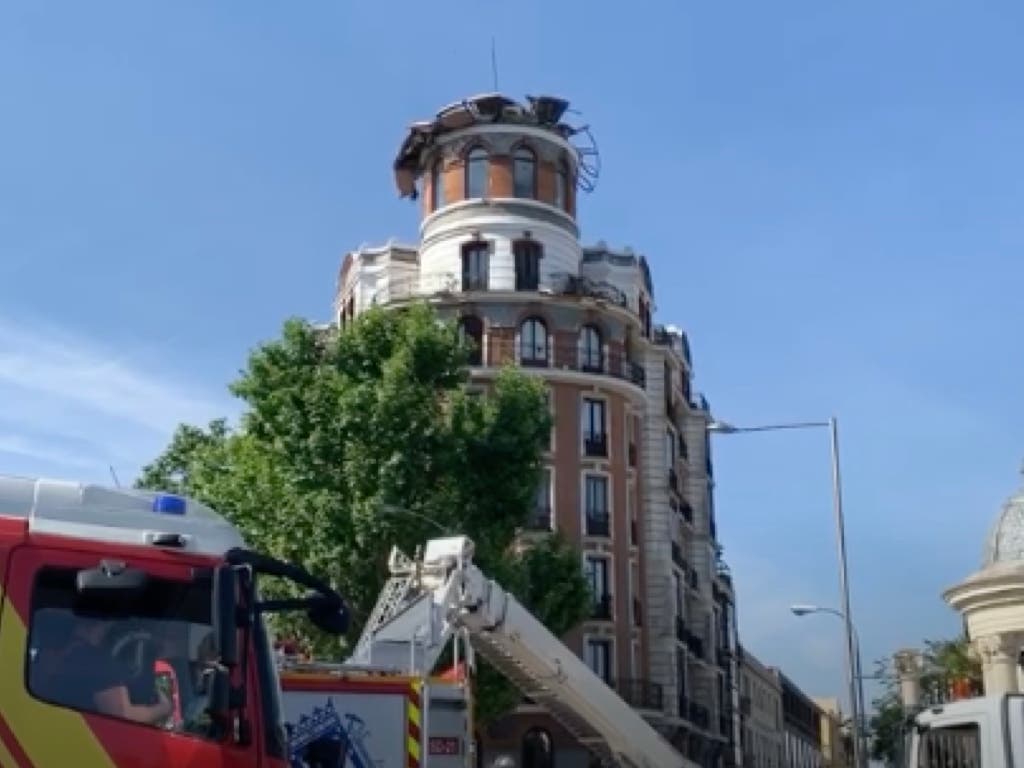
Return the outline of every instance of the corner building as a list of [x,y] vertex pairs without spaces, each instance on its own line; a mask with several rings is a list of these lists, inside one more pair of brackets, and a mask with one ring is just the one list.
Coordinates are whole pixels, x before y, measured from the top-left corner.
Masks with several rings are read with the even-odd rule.
[[[738,765],[734,598],[716,538],[706,401],[691,391],[692,365],[687,339],[681,331],[653,325],[654,288],[647,260],[631,251],[582,246],[576,217],[579,189],[593,187],[587,152],[577,147],[578,132],[562,121],[568,102],[548,97],[530,98],[525,105],[496,94],[450,104],[431,120],[412,124],[393,167],[400,194],[422,202],[419,244],[389,244],[348,253],[341,266],[335,303],[336,321],[342,326],[368,307],[427,299],[442,315],[457,319],[462,335],[473,343],[472,382],[484,389],[501,366],[511,363],[546,382],[554,424],[535,507],[523,522],[523,539],[559,530],[582,549],[582,566],[595,596],[591,617],[564,639],[601,676],[691,758],[706,766]],[[521,768],[586,768],[589,754],[539,707],[526,704],[482,735],[482,766],[506,754]]]

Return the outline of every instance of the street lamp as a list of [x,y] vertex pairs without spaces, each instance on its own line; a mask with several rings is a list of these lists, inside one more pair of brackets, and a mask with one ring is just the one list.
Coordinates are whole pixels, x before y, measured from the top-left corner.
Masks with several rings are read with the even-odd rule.
[[798,422],[746,427],[738,427],[716,419],[708,423],[707,430],[712,433],[731,434],[746,432],[760,432],[799,429],[810,429],[825,428],[829,430],[832,468],[833,500],[839,567],[839,576],[842,606],[842,615],[845,626],[845,649],[848,692],[853,712],[853,729],[854,763],[859,768],[865,768],[860,740],[860,715],[857,697],[854,630],[851,617],[845,532],[842,502],[837,422],[834,416],[827,421]]
[[[855,658],[855,676],[857,680],[858,706],[860,716],[863,720],[862,724],[867,730],[867,711],[865,701],[863,683],[865,677],[862,670],[862,659],[860,649],[859,635],[854,628],[854,638],[856,651]],[[807,604],[797,604],[790,607],[791,612],[799,617],[817,613],[830,614],[845,619],[840,611],[831,608]],[[867,737],[866,732],[862,732],[863,744],[863,755],[867,756]],[[877,676],[871,676],[872,680]],[[850,717],[856,717],[855,713]]]

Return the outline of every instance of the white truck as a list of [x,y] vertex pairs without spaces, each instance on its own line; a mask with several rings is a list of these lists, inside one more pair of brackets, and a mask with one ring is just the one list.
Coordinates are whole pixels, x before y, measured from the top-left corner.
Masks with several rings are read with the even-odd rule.
[[1001,696],[984,696],[957,700],[924,708],[914,717],[906,738],[904,749],[906,768],[1024,768],[1024,694],[1010,694]]
[[[464,535],[429,540],[421,556],[411,560],[394,547],[389,562],[391,573],[351,658],[342,667],[352,669],[405,681],[418,679],[424,682],[422,727],[418,728],[417,763],[411,753],[403,764],[442,768],[452,764],[469,767],[477,764],[468,681],[461,683],[467,704],[463,735],[468,748],[460,751],[461,763],[443,762],[438,752],[450,742],[443,732],[454,724],[439,718],[444,689],[429,678],[450,641],[455,644],[455,668],[464,663],[471,669],[477,652],[522,690],[523,694],[544,708],[594,756],[594,765],[610,768],[696,768],[551,632],[495,581],[488,579],[473,563],[474,543]],[[291,715],[289,726],[294,734],[303,730],[296,718],[306,717],[307,724],[326,708],[332,695],[328,683],[318,698],[306,691],[300,704],[289,686],[289,674],[282,672],[285,712]],[[293,765],[302,765],[307,741],[293,737]],[[323,765],[342,766],[342,761]]]

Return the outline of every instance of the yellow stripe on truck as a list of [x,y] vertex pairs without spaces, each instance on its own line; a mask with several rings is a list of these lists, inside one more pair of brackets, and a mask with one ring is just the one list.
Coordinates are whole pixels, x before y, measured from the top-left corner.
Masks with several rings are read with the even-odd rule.
[[422,684],[418,679],[410,682],[410,689],[407,698],[407,768],[419,768],[421,755],[421,710],[422,702],[421,698]]
[[[0,687],[0,711],[17,740],[34,765],[44,768],[51,766],[74,766],[78,768],[116,768],[111,758],[81,715],[71,710],[46,704],[30,696],[23,687],[27,634],[24,622],[0,590],[0,600],[3,606],[0,616],[0,680],[5,681]],[[4,760],[10,759],[5,753],[0,753]],[[1,764],[15,766],[14,761]]]

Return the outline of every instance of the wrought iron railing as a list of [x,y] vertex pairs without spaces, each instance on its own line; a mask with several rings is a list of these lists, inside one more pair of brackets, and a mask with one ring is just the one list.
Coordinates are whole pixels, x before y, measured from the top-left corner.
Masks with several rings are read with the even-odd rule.
[[632,678],[620,678],[615,681],[615,687],[621,698],[632,707],[638,709],[664,711],[664,697],[662,685],[649,680]]
[[591,618],[597,620],[612,620],[612,596],[608,593],[595,598],[592,610]]
[[610,517],[606,514],[599,514],[587,513],[585,520],[585,534],[589,536],[597,536],[606,537],[610,536]]
[[487,342],[487,365],[498,366],[511,363],[531,367],[549,367],[553,369],[574,371],[599,376],[606,376],[627,381],[639,387],[646,387],[645,368],[630,360],[623,351],[609,351],[596,361],[590,352],[576,343],[553,343],[550,338],[538,344],[517,344],[514,340],[489,338]]

